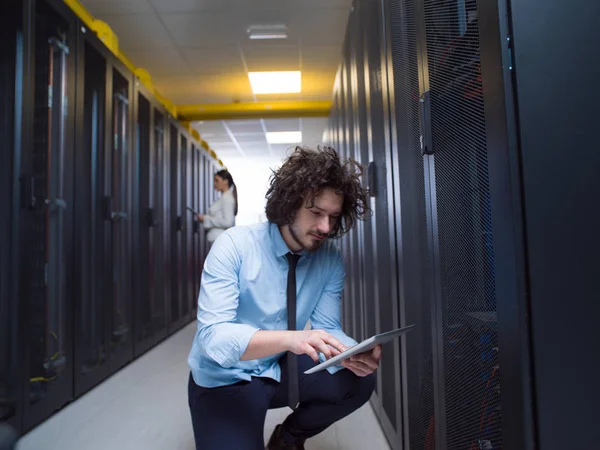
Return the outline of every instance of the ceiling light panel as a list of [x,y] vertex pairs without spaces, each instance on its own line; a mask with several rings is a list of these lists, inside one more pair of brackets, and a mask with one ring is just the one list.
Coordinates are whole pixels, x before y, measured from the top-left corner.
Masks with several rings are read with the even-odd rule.
[[250,40],[264,40],[283,39],[287,39],[287,27],[284,25],[252,25],[247,30],[248,36]]
[[300,93],[302,88],[301,75],[301,71],[272,71],[270,72],[249,72],[248,74],[253,93],[256,95],[265,94],[283,94]]
[[294,144],[302,142],[302,132],[298,131],[287,131],[285,132],[267,132],[266,134],[267,142],[270,144]]

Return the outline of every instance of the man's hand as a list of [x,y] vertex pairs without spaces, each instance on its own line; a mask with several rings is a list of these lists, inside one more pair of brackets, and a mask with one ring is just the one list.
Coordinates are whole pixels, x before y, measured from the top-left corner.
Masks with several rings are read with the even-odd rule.
[[197,220],[202,223],[204,222],[204,215],[200,214],[197,214]]
[[371,350],[363,353],[361,353],[356,355],[343,361],[340,365],[350,370],[356,375],[360,377],[364,377],[369,375],[377,370],[381,359],[382,349],[382,345],[378,345]]
[[306,354],[312,358],[315,362],[319,362],[318,352],[323,353],[327,360],[341,353],[346,347],[330,334],[322,330],[305,330],[303,331],[289,331],[286,336],[285,347],[290,351],[298,355]]

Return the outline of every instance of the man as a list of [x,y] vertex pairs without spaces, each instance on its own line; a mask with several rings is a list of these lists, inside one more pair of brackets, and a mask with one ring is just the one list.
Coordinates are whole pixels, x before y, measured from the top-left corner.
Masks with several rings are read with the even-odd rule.
[[[304,449],[304,442],[362,406],[371,396],[375,383],[374,371],[378,368],[381,352],[381,346],[344,362],[339,366],[309,375],[303,373],[315,364],[338,354],[356,343],[342,332],[340,322],[340,302],[345,274],[341,254],[328,239],[340,236],[349,231],[356,221],[369,212],[366,192],[360,182],[361,168],[353,161],[342,162],[335,150],[328,148],[316,150],[298,147],[279,170],[273,173],[267,196],[267,223],[229,229],[216,240],[205,262],[198,304],[198,328],[189,358],[191,374],[187,388],[197,450],[258,450],[264,448],[263,429],[267,410],[288,405],[295,410],[282,424],[277,426],[267,445],[267,449]],[[310,319],[312,330],[303,330]]]

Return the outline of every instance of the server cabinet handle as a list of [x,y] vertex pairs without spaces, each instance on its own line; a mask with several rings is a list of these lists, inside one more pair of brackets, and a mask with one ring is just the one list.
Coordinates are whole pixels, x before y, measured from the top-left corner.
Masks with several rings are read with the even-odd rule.
[[183,220],[181,216],[178,216],[176,219],[176,231],[182,231],[184,228],[183,224]]
[[113,219],[112,198],[111,196],[105,196],[102,201],[102,215],[104,220],[107,221],[112,221]]
[[369,195],[374,198],[377,194],[377,169],[375,161],[371,161],[368,165],[367,173],[368,179],[368,185]]
[[147,212],[147,221],[148,227],[155,227],[157,223],[156,222],[154,215],[154,210],[153,208],[149,208]]
[[430,95],[430,91],[425,91],[421,97],[419,103],[420,110],[421,148],[423,155],[433,155],[434,153],[432,142],[431,122]]
[[193,233],[198,234],[200,229],[200,223],[197,221],[193,221]]
[[105,196],[102,201],[102,216],[105,221],[109,221],[114,222],[119,220],[123,220],[127,219],[128,215],[126,212],[120,211],[113,211],[113,204],[111,196]]
[[20,182],[20,201],[22,209],[34,209],[36,205],[35,188],[35,177],[28,175],[22,175],[19,180]]
[[65,209],[67,208],[67,203],[64,199],[56,198],[54,199],[46,199],[44,203],[50,208]]

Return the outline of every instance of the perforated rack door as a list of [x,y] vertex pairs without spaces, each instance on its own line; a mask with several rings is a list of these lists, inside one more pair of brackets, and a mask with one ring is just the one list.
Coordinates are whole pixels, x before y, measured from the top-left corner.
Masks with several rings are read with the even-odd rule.
[[130,287],[131,273],[130,269],[131,259],[130,247],[131,227],[131,203],[128,189],[131,179],[129,136],[130,128],[130,108],[129,85],[126,79],[113,69],[113,94],[112,98],[113,124],[113,137],[112,154],[109,159],[110,168],[111,202],[106,214],[111,226],[111,261],[112,313],[111,347],[113,352],[125,351],[132,344],[132,308]]
[[501,419],[494,273],[486,137],[480,68],[477,16],[475,1],[458,2],[454,1],[424,0],[424,11],[430,96],[432,152],[430,159],[431,205],[437,293],[436,309],[438,356],[439,406],[442,416],[436,423],[443,427],[438,435],[445,437],[445,442],[438,442],[438,447],[450,450],[502,448]]
[[434,392],[434,354],[432,338],[433,328],[433,308],[432,269],[429,258],[432,253],[431,238],[428,229],[424,158],[421,145],[420,128],[420,70],[418,53],[420,49],[417,42],[417,16],[418,0],[388,0],[387,11],[389,19],[393,75],[394,102],[396,151],[398,180],[396,188],[402,207],[396,212],[401,223],[399,254],[404,281],[400,287],[405,324],[418,324],[411,336],[406,339],[406,398],[404,402],[406,418],[404,442],[409,449],[435,450],[436,446],[435,435]]

